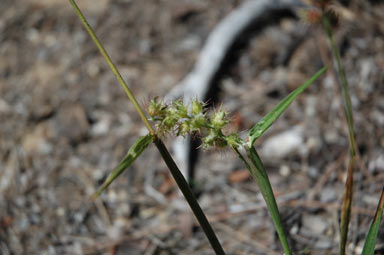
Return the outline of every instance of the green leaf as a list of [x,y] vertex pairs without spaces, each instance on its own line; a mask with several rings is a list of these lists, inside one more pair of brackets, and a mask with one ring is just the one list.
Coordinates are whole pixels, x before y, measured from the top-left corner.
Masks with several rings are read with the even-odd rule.
[[259,187],[268,209],[271,215],[273,221],[281,243],[284,251],[284,255],[290,255],[292,254],[288,244],[287,237],[284,231],[280,215],[278,208],[272,188],[267,174],[263,164],[261,160],[254,147],[249,148],[245,148],[248,157],[251,161],[249,164],[237,148],[233,147],[234,150],[237,154],[241,160],[248,169],[251,175]]
[[362,253],[362,255],[373,255],[374,253],[377,238],[380,224],[383,213],[384,207],[384,187],[381,194],[381,195],[376,212],[374,219],[371,225],[365,241],[364,247]]
[[297,96],[301,93],[312,83],[321,75],[327,70],[327,67],[324,67],[309,79],[303,84],[292,92],[282,101],[270,112],[265,116],[250,130],[249,137],[249,142],[248,147],[252,147],[255,141],[271,126],[274,122],[288,107]]
[[154,139],[154,136],[151,134],[147,134],[149,135],[139,137],[129,150],[127,154],[119,164],[112,172],[108,177],[107,179],[99,189],[93,194],[91,198],[93,199],[99,196],[117,177],[121,174],[135,161]]

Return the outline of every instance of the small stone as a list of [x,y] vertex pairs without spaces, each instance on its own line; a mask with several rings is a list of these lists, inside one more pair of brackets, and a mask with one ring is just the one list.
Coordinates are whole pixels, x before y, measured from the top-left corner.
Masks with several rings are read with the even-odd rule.
[[316,245],[314,245],[317,250],[323,250],[332,248],[332,242],[329,240],[325,239],[321,239],[319,240],[314,244]]
[[309,137],[306,142],[306,147],[307,145],[308,150],[312,152],[317,151],[321,149],[322,142],[321,141],[318,137]]
[[60,207],[56,209],[56,214],[60,217],[66,216],[65,215],[65,209],[62,207]]
[[315,178],[313,179],[318,178],[319,174],[319,170],[315,167],[309,167],[308,169],[308,173],[309,177],[313,178]]
[[120,226],[114,225],[113,226],[109,228],[107,232],[108,236],[111,240],[117,240],[122,236],[124,231],[123,230]]
[[297,224],[294,225],[294,226],[290,228],[289,232],[291,235],[295,235],[298,234],[299,230],[299,228]]
[[180,42],[178,46],[179,50],[195,50],[199,48],[201,44],[201,39],[199,36],[191,35],[190,35]]
[[93,172],[92,170],[92,176],[95,182],[96,181],[100,181],[103,177],[104,179],[104,170],[100,168],[96,168]]
[[289,167],[290,166],[284,165],[282,165],[279,170],[280,175],[284,176],[285,177],[289,176],[291,172],[291,171]]
[[328,130],[330,131],[326,131],[324,137],[326,142],[330,144],[333,144],[337,142],[339,138],[339,136],[337,132],[335,131],[337,130]]
[[323,217],[315,215],[304,215],[302,221],[303,219],[303,227],[307,229],[311,232],[317,235],[320,235],[324,233],[327,227],[326,221]]
[[111,117],[110,119],[109,115],[105,115],[92,126],[91,130],[91,134],[94,136],[99,136],[107,134],[110,129],[111,121]]
[[328,187],[326,187],[322,189],[320,193],[320,201],[323,202],[330,202],[335,201],[338,197],[337,193],[334,188]]
[[124,202],[126,203],[120,203],[120,204],[116,210],[116,214],[118,215],[125,216],[129,216],[129,215],[131,212],[131,208],[128,203]]
[[114,190],[110,189],[109,189],[107,193],[108,202],[110,203],[114,203],[113,204],[117,202],[117,194]]
[[304,141],[302,129],[297,126],[296,127],[269,138],[265,141],[263,145],[261,150],[261,154],[265,157],[271,159],[280,159],[284,158],[289,155],[299,152],[304,145]]
[[376,159],[371,160],[369,164],[368,168],[370,172],[373,172],[377,170],[383,170],[384,168],[384,156],[383,154],[379,154],[376,158]]

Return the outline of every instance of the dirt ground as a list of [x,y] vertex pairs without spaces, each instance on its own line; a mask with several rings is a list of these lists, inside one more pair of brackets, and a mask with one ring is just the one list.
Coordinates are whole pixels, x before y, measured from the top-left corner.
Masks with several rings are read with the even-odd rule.
[[[191,214],[154,146],[150,147],[99,199],[90,202],[89,197],[117,164],[137,137],[148,132],[66,0],[1,0],[0,5],[0,254],[214,254],[206,238]],[[338,254],[339,210],[343,194],[348,153],[347,131],[340,88],[331,71],[304,92],[256,145],[267,168],[281,212],[295,254]],[[207,37],[217,23],[243,1],[239,0],[217,1],[93,0],[78,0],[79,4],[139,101],[144,106],[155,96],[162,97],[191,70]],[[344,7],[339,14],[340,22],[335,32],[350,85],[357,141],[360,154],[355,180],[352,220],[348,239],[347,254],[360,254],[384,181],[384,22],[384,5],[377,1],[343,1]],[[294,13],[286,13],[274,22],[260,24],[244,48],[240,49],[220,79],[217,104],[230,111],[234,119],[232,130],[247,130],[291,91],[329,60],[328,44],[321,30],[299,21]],[[201,153],[197,163],[196,182],[201,193],[199,200],[227,253],[232,254],[282,254],[281,249],[268,213],[257,186],[237,158],[229,151],[212,150]],[[377,254],[384,254],[384,229],[382,225],[377,246]],[[173,138],[169,137],[166,141],[170,149]]]

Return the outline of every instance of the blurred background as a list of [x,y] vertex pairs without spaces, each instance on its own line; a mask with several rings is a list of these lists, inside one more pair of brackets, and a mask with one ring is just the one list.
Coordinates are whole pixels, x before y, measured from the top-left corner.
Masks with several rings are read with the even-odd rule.
[[[144,126],[69,4],[66,0],[1,0],[0,5],[0,254],[213,254],[208,242],[195,221],[158,153],[152,145],[98,200],[90,201],[90,196],[122,158],[138,136],[147,132]],[[340,88],[330,71],[302,94],[256,145],[266,166],[295,254],[338,254],[338,222],[348,157],[348,139]],[[221,20],[244,1],[114,0],[78,0],[79,5],[139,101],[145,107],[154,96],[164,97],[191,70],[209,34]],[[384,180],[384,7],[380,1],[349,0],[339,3],[339,23],[335,31],[350,85],[360,157],[355,177],[356,183],[347,254],[360,254],[366,233],[375,211]],[[241,131],[248,129],[283,98],[322,66],[329,47],[320,28],[300,22],[295,12],[287,10],[277,16],[267,16],[264,23],[257,25],[242,47],[237,49],[218,81],[217,102],[230,112],[234,120],[230,129]],[[196,182],[200,193],[199,200],[228,254],[281,254],[280,246],[258,188],[240,162],[231,151],[213,150],[201,153],[196,166]],[[384,233],[380,232],[377,246],[378,254],[384,254]],[[167,142],[170,149],[173,138],[168,136]]]

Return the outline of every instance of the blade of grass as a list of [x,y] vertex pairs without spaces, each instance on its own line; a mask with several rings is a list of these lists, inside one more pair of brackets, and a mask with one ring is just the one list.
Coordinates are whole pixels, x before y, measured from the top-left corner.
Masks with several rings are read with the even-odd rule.
[[152,134],[148,134],[148,135],[140,137],[139,138],[131,147],[126,155],[123,159],[107,178],[106,180],[98,190],[92,195],[91,199],[93,199],[99,196],[111,183],[129,167],[141,154],[148,146],[153,140],[154,136]]
[[252,172],[254,173],[253,177],[256,178],[262,194],[266,202],[268,208],[271,214],[273,221],[284,251],[284,255],[290,255],[291,251],[288,244],[286,235],[284,231],[280,215],[276,201],[273,192],[269,179],[262,162],[254,147],[247,149],[247,154],[255,168],[257,170]]
[[383,187],[382,191],[378,205],[375,216],[370,226],[370,228],[365,241],[364,247],[362,253],[362,255],[373,255],[374,253],[377,238],[380,225],[384,209],[384,189]]
[[339,254],[344,255],[348,235],[348,231],[350,219],[353,193],[353,176],[356,154],[355,148],[356,148],[353,117],[351,100],[348,86],[348,82],[346,77],[339,50],[334,39],[330,23],[328,19],[327,14],[323,14],[321,19],[323,28],[327,35],[331,45],[332,53],[336,61],[338,69],[339,78],[341,82],[342,92],[344,99],[345,106],[344,108],[347,120],[348,127],[349,147],[350,158],[349,163],[347,174],[347,180],[345,188],[345,192],[343,204],[343,210],[341,215],[340,234],[340,250]]
[[242,155],[237,148],[233,148],[236,153],[247,168],[250,171],[251,175],[259,187],[268,209],[271,215],[273,221],[281,243],[284,251],[284,255],[291,255],[291,251],[288,244],[287,237],[284,231],[279,211],[268,176],[266,172],[263,164],[261,160],[254,147],[249,148],[245,148],[248,157],[251,161],[250,165]]
[[104,57],[121,86],[122,86],[128,97],[131,101],[150,133],[154,135],[156,138],[154,141],[159,151],[170,170],[174,178],[181,179],[176,182],[178,186],[191,208],[200,225],[205,233],[212,247],[216,254],[221,255],[225,253],[206,217],[199,205],[191,190],[189,189],[188,185],[179,185],[183,182],[187,183],[177,166],[174,162],[167,149],[159,138],[158,139],[144,112],[133,95],[116,67],[113,63],[102,45],[74,0],[69,0],[74,9],[88,32]]
[[248,147],[252,147],[255,141],[271,126],[274,122],[288,107],[297,96],[301,93],[321,75],[326,71],[327,67],[324,67],[320,70],[303,84],[301,85],[280,102],[276,107],[265,116],[250,130],[249,134],[249,138]]

